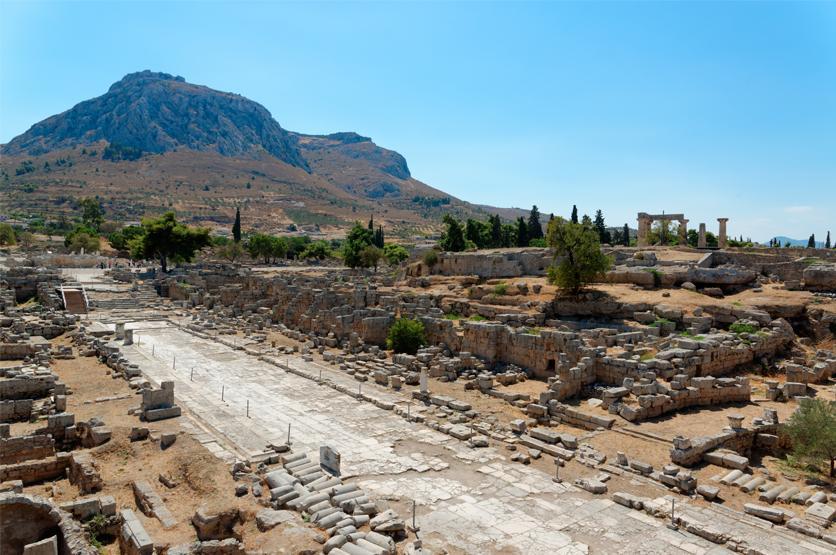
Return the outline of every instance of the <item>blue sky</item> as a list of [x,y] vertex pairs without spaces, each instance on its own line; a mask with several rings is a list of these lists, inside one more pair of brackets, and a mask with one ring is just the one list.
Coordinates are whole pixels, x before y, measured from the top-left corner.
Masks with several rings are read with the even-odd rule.
[[102,93],[125,74],[146,68],[181,75],[190,81],[242,94],[263,104],[285,128],[310,134],[354,130],[406,156],[414,177],[466,200],[502,206],[541,207],[541,211],[568,215],[574,203],[582,213],[602,209],[610,224],[635,223],[636,212],[685,212],[694,227],[702,221],[715,230],[717,217],[730,217],[729,233],[764,240],[776,235],[823,238],[828,228],[836,235],[836,3],[420,3],[323,4],[188,2],[0,2],[0,142],[5,142],[42,119]]

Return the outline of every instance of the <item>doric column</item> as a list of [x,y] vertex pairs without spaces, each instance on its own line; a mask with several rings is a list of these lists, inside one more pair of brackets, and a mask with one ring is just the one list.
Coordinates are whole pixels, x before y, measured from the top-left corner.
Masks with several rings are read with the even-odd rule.
[[690,220],[682,218],[684,219],[679,220],[679,245],[687,245],[687,224]]
[[638,216],[638,226],[637,247],[647,247],[647,237],[650,227],[650,219],[647,214],[641,213]]
[[698,248],[702,249],[706,248],[707,244],[706,239],[706,223],[699,223],[698,242]]
[[719,226],[719,231],[718,242],[719,248],[727,248],[728,243],[726,225],[729,218],[718,218]]

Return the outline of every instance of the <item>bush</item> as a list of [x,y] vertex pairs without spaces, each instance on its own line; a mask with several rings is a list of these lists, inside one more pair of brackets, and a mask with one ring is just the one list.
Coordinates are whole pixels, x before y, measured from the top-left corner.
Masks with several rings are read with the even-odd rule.
[[498,296],[506,295],[508,287],[506,283],[502,282],[495,285],[493,289],[493,293]]
[[786,423],[785,432],[793,441],[793,455],[799,459],[815,465],[823,463],[829,463],[829,477],[836,477],[836,402],[819,399],[806,399],[800,401],[799,407]]
[[738,321],[730,325],[729,330],[734,333],[738,334],[745,333],[749,333],[749,334],[758,332],[759,328],[755,325]]
[[16,245],[16,238],[14,230],[9,224],[4,223],[0,225],[0,245]]
[[387,347],[397,353],[405,353],[414,355],[420,347],[426,344],[425,333],[423,323],[419,321],[406,318],[399,318],[392,326],[389,331],[387,339]]
[[409,253],[403,246],[394,244],[386,244],[384,247],[384,255],[391,266],[396,266],[409,258]]
[[423,259],[424,264],[431,268],[435,266],[438,262],[438,253],[434,250],[430,250],[424,254]]

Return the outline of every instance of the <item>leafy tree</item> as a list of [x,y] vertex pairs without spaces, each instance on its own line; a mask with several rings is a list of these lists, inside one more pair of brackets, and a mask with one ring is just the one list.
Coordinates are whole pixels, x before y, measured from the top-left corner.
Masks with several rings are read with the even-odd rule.
[[134,258],[159,260],[162,272],[167,272],[169,262],[178,263],[191,261],[194,257],[195,253],[210,243],[209,230],[205,228],[191,227],[177,222],[174,212],[169,211],[157,218],[146,218],[141,221],[145,233],[131,242],[131,253]]
[[360,252],[361,265],[367,268],[372,267],[376,273],[380,261],[384,256],[383,250],[373,245],[368,245]]
[[144,233],[144,230],[142,226],[128,226],[120,230],[114,232],[108,235],[108,240],[112,248],[113,248],[119,251],[126,251],[130,249],[130,242]]
[[[361,254],[366,247],[373,244],[373,232],[371,228],[365,228],[358,222],[357,221],[349,232],[343,245],[343,256],[345,264],[351,268],[362,267],[363,265]],[[371,220],[369,225],[374,225]]]
[[811,234],[808,240],[807,248],[815,248],[816,246],[815,234]]
[[519,217],[517,221],[516,232],[516,241],[515,243],[517,247],[527,247],[529,239],[528,234],[528,226],[526,221],[523,217]]
[[529,245],[527,246],[533,247],[544,248],[548,246],[547,242],[545,238],[539,238],[535,239],[530,239],[529,241]]
[[98,232],[104,220],[104,210],[99,201],[93,198],[87,197],[78,202],[82,213],[82,224],[96,232]]
[[397,353],[416,354],[417,350],[426,344],[425,331],[422,321],[405,318],[399,318],[389,329],[387,340],[387,347]]
[[444,221],[446,228],[439,243],[443,251],[458,252],[465,250],[466,246],[464,232],[460,222],[448,214],[444,216]]
[[465,230],[465,238],[472,243],[478,248],[483,248],[487,246],[490,240],[489,236],[490,232],[490,218],[487,224],[471,218],[466,221]]
[[389,243],[384,246],[384,255],[391,266],[396,266],[403,262],[409,258],[409,253],[403,246]]
[[236,243],[240,243],[241,239],[241,225],[240,208],[236,207],[236,213],[235,220],[232,228],[233,240]]
[[250,236],[247,245],[247,250],[251,257],[255,259],[262,258],[266,264],[286,256],[288,250],[288,242],[283,238],[273,236],[266,234],[258,233]]
[[529,240],[535,239],[539,239],[544,237],[542,226],[540,222],[540,214],[537,206],[534,204],[530,212],[527,224],[528,228],[528,236]]
[[80,252],[83,248],[86,253],[95,252],[100,249],[99,237],[95,230],[85,226],[79,225],[70,233],[65,238],[64,244],[70,252]]
[[329,243],[323,240],[319,240],[310,243],[300,255],[301,258],[309,259],[311,258],[319,260],[323,260],[333,256],[330,245]]
[[296,259],[300,257],[300,256],[311,242],[310,236],[294,236],[293,237],[283,238],[287,245],[287,250],[285,255],[289,258]]
[[571,223],[577,224],[579,222],[578,217],[578,211],[576,205],[573,205],[571,215]]
[[792,450],[794,455],[800,459],[815,464],[823,462],[829,462],[829,477],[836,477],[836,402],[822,399],[805,399],[800,401],[799,407],[785,424],[785,431],[792,441],[793,445]]
[[16,238],[14,230],[10,224],[4,223],[0,223],[0,245],[16,245]]
[[830,231],[828,231],[826,237],[824,248],[829,249],[831,248],[831,244]]
[[489,216],[490,240],[487,246],[494,248],[502,247],[505,243],[504,238],[503,225],[498,214],[493,214]]
[[554,250],[556,264],[552,265],[549,270],[549,278],[551,282],[566,290],[576,294],[587,284],[592,282],[611,267],[611,260],[602,253],[596,230],[581,224],[567,222],[562,218],[558,217],[550,223],[547,236],[549,244]]
[[516,244],[517,234],[517,226],[513,224],[502,224],[502,239],[498,246],[506,248],[514,246]]

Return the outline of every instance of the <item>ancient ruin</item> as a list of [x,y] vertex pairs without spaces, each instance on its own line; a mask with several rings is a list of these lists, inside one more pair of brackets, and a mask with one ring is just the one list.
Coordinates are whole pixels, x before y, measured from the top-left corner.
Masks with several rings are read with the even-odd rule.
[[[626,552],[645,550],[676,552],[668,524],[700,553],[720,547],[737,552],[829,553],[835,547],[833,484],[800,479],[780,465],[790,445],[781,428],[804,398],[834,399],[836,308],[836,256],[822,251],[816,264],[790,249],[752,251],[646,247],[604,247],[615,263],[601,283],[574,297],[559,294],[544,276],[552,260],[549,249],[510,249],[440,254],[431,266],[419,256],[388,273],[288,265],[273,271],[207,261],[162,273],[140,269],[49,270],[17,264],[2,271],[0,341],[0,509],[4,527],[1,549],[25,553],[92,553],[98,544],[122,554],[274,552],[274,545],[288,545],[293,552],[348,554],[439,552],[454,545],[466,552]],[[394,353],[386,347],[389,329],[400,317],[421,321],[427,342],[414,354]],[[613,523],[607,538],[588,535],[603,519]]]

